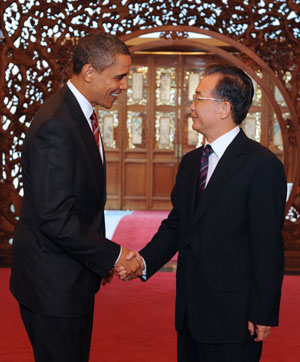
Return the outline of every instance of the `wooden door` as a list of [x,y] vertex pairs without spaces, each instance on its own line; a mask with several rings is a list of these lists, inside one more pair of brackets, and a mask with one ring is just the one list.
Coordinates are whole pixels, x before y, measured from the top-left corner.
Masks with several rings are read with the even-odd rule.
[[174,182],[178,163],[177,146],[179,137],[178,130],[178,115],[179,107],[178,100],[179,78],[178,57],[173,55],[165,56],[160,56],[152,54],[134,55],[129,81],[129,88],[127,92],[127,118],[123,133],[125,137],[125,143],[123,151],[122,186],[122,209],[170,209],[170,195]]
[[198,84],[201,70],[206,66],[205,61],[199,61],[199,57],[192,55],[188,56],[180,53],[166,54],[148,53],[148,54],[134,54],[129,80],[129,88],[124,102],[126,110],[122,109],[126,115],[122,124],[123,146],[122,150],[121,183],[121,197],[120,204],[122,209],[143,209],[166,210],[171,208],[170,195],[175,181],[178,165],[183,154],[195,148],[201,140],[197,133],[191,129],[191,120],[189,116],[189,106],[192,101],[192,95]]

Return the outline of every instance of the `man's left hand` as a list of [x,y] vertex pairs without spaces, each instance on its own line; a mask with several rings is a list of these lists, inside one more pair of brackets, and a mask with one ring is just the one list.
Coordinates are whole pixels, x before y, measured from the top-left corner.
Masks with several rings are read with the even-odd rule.
[[252,323],[251,321],[248,321],[248,329],[251,335],[253,336],[256,331],[257,337],[253,340],[256,342],[261,342],[263,341],[271,334],[272,330],[273,327],[269,326],[264,326]]
[[114,275],[114,271],[115,270],[111,269],[108,274],[107,276],[102,279],[102,283],[101,283],[103,286],[107,284],[111,283],[112,280]]

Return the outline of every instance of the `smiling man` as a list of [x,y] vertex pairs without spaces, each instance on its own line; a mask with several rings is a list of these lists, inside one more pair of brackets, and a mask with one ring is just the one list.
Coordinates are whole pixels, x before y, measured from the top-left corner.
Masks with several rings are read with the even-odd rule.
[[[176,305],[175,323],[178,334],[178,362],[259,362],[262,349],[262,342],[270,335],[273,326],[278,324],[281,285],[283,276],[283,242],[281,234],[284,218],[286,191],[286,181],[282,163],[266,148],[246,136],[240,127],[251,105],[253,94],[252,80],[241,70],[231,65],[215,64],[207,68],[204,77],[197,87],[191,109],[194,130],[204,135],[206,139],[205,145],[185,155],[181,161],[172,195],[173,207],[167,219],[163,221],[152,241],[140,252],[146,263],[145,278],[148,279],[168,261],[178,250]],[[130,280],[121,267],[118,275],[124,280]]]
[[19,222],[15,231],[10,289],[20,304],[21,315],[33,348],[35,360],[41,362],[88,362],[92,329],[94,302],[94,295],[99,289],[101,281],[110,281],[113,267],[118,263],[127,267],[133,277],[141,274],[142,261],[138,254],[130,261],[125,260],[129,250],[105,238],[104,209],[106,198],[105,158],[98,125],[93,106],[99,105],[109,109],[123,90],[128,89],[127,76],[130,69],[131,59],[129,51],[125,44],[110,34],[98,32],[89,35],[79,41],[73,55],[74,74],[67,84],[45,102],[33,119],[25,139],[22,151],[22,165],[24,189],[24,200]]

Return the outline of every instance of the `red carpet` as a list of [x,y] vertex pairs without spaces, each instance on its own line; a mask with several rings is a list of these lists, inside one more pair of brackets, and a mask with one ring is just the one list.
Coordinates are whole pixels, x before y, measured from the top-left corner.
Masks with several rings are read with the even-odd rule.
[[[111,285],[103,287],[96,297],[95,315],[90,362],[176,362],[176,334],[174,328],[175,274],[158,272],[148,283],[143,283],[138,280],[127,283],[120,282],[116,277]],[[275,329],[269,339],[265,341],[262,362],[300,362],[300,276],[286,276],[283,285],[280,327]],[[0,268],[0,362],[33,362],[31,348],[19,315],[18,305],[8,290],[10,270],[6,268]],[[156,231],[163,213],[147,212],[134,212],[133,214],[122,219],[114,235],[114,240],[134,249],[138,249],[146,243]],[[127,236],[131,236],[130,243]]]
[[[127,284],[122,282],[115,278],[112,284],[102,288],[96,298],[94,324],[90,362],[164,362],[176,360],[176,336],[174,325],[175,279],[174,273],[163,273],[159,272],[148,283],[142,283],[138,279]],[[0,268],[0,301],[0,362],[33,362],[31,348],[24,329],[19,312],[17,303],[8,290],[10,270],[9,268]]]
[[[90,362],[176,362],[176,334],[174,328],[175,273],[159,273],[146,283],[135,281],[126,284],[115,279],[111,285],[105,286],[96,297],[95,316]],[[286,276],[284,280],[280,324],[280,328],[275,328],[269,340],[265,341],[262,362],[300,362],[300,335],[299,331],[300,319],[300,276]],[[0,362],[33,362],[31,350],[19,313],[17,303],[8,291],[8,284],[10,269],[1,267],[0,272],[0,324]]]
[[[139,250],[143,248],[151,239],[157,231],[163,219],[167,218],[169,212],[165,211],[135,211],[130,215],[128,215],[122,218],[115,231],[112,239],[117,242],[131,249],[135,250]],[[177,254],[171,259],[173,260],[177,260]]]

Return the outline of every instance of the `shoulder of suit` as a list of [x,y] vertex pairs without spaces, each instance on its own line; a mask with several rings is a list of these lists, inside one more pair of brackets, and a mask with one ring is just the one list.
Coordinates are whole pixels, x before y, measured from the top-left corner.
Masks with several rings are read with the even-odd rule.
[[52,128],[51,124],[56,124],[56,127],[62,128],[66,130],[68,129],[71,131],[75,129],[74,124],[74,120],[70,109],[70,105],[66,100],[65,95],[67,90],[63,86],[60,90],[52,95],[42,104],[32,120],[29,128],[26,134],[33,136],[37,132],[42,129],[47,129],[48,127]]
[[247,138],[247,149],[253,153],[253,154],[257,154],[261,157],[267,158],[271,158],[276,157],[274,153],[266,147],[261,144],[260,143],[249,138]]
[[192,159],[196,157],[197,159],[201,153],[202,146],[200,147],[199,147],[193,150],[188,152],[185,154],[184,154],[182,159]]
[[248,155],[256,165],[269,164],[277,165],[277,167],[283,168],[283,166],[281,160],[270,150],[266,147],[255,141],[251,139],[247,138],[246,149],[246,151]]
[[39,122],[44,121],[51,119],[58,119],[64,122],[71,118],[72,120],[70,107],[65,97],[66,91],[64,87],[57,92],[53,94],[43,103],[34,117],[33,120],[37,119]]

